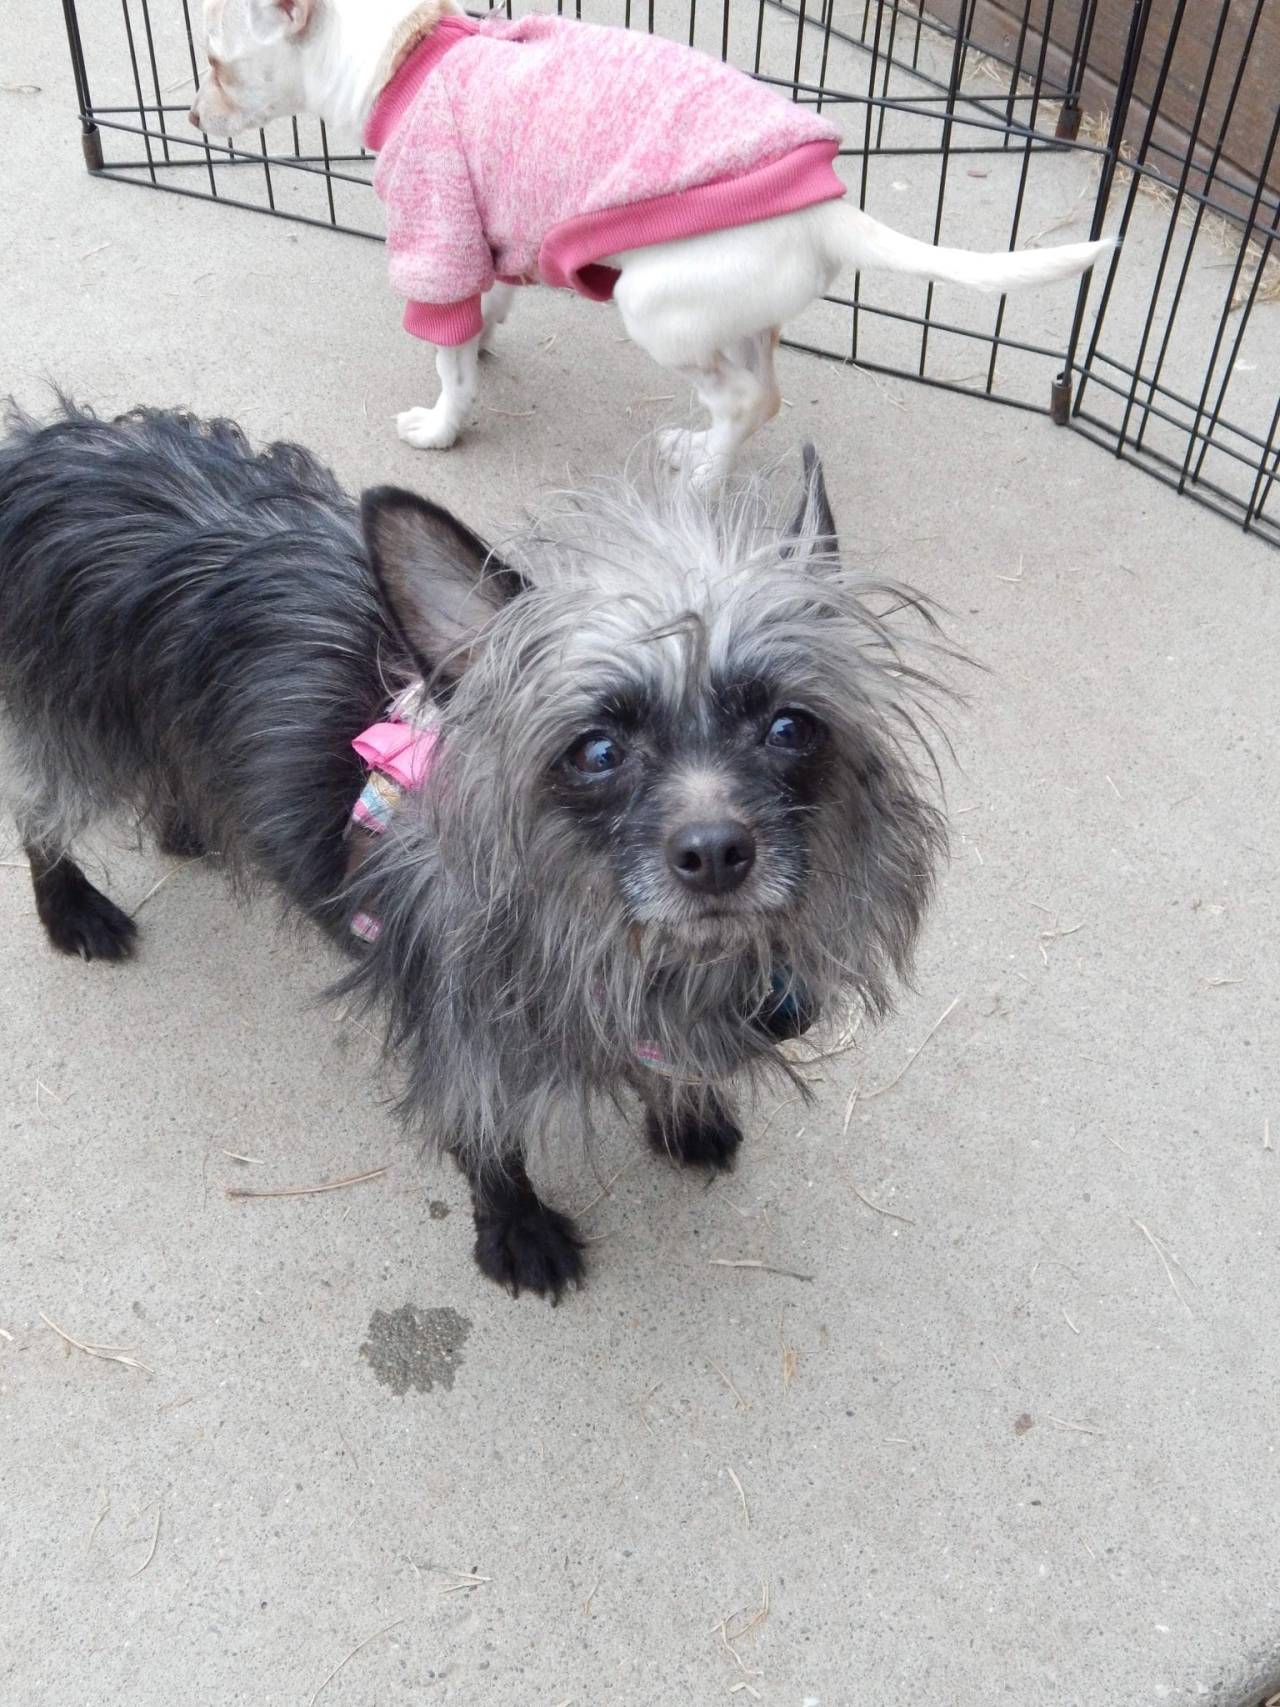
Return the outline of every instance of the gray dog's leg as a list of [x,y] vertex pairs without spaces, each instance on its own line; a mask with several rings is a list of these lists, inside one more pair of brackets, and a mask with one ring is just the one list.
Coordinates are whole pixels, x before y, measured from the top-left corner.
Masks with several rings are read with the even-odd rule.
[[52,946],[64,953],[80,955],[84,959],[120,960],[132,954],[138,929],[131,918],[91,884],[67,853],[54,851],[42,845],[29,842],[23,845],[29,862],[37,913]]
[[743,1135],[730,1106],[711,1088],[681,1086],[651,1074],[637,1074],[633,1081],[646,1107],[646,1133],[653,1150],[681,1163],[718,1170],[732,1169]]
[[555,1303],[566,1285],[580,1283],[584,1272],[581,1245],[571,1219],[541,1202],[528,1177],[522,1154],[517,1151],[495,1160],[478,1161],[460,1145],[451,1151],[468,1179],[472,1197],[476,1233],[475,1256],[481,1271],[517,1296],[523,1289],[550,1296]]

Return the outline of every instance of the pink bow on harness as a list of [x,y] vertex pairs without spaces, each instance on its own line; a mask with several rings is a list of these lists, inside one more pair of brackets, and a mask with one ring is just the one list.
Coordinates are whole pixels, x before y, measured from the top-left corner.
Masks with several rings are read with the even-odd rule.
[[429,773],[438,736],[436,730],[418,728],[399,721],[383,721],[370,726],[353,740],[352,747],[372,770],[387,775],[404,790],[412,792],[420,788]]
[[[351,744],[370,769],[368,779],[352,810],[352,822],[370,836],[382,835],[402,794],[419,791],[430,772],[438,737],[435,730],[397,721],[383,721],[366,728]],[[376,939],[381,929],[380,920],[361,910],[353,915],[350,927],[353,933],[368,943]]]

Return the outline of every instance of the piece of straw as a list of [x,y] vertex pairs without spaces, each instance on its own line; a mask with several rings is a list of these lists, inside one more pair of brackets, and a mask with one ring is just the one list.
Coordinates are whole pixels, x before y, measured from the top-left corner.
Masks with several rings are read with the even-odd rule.
[[1146,1224],[1137,1218],[1130,1216],[1131,1221],[1151,1244],[1159,1256],[1172,1288],[1189,1315],[1193,1314],[1189,1303],[1179,1287],[1175,1276],[1168,1260],[1163,1246]]
[[336,1664],[317,1687],[310,1699],[308,1707],[313,1707],[323,1690],[338,1672],[362,1649],[405,1622],[403,1617],[374,1633],[359,1643]]
[[235,1199],[288,1197],[326,1193],[358,1184],[380,1177],[388,1171],[389,1164],[377,1168],[333,1181],[315,1185],[287,1188],[253,1188],[224,1185],[226,1197]]
[[135,1577],[145,1572],[155,1556],[160,1533],[163,1511],[163,1497],[156,1501],[156,1518],[149,1549],[144,1561],[133,1571],[126,1574],[131,1578]]
[[85,1551],[88,1552],[91,1548],[99,1528],[110,1511],[110,1501],[106,1489],[104,1488],[100,1490],[103,1502],[92,1524],[85,1546]]
[[732,1467],[726,1466],[726,1472],[732,1481],[740,1499],[744,1521],[744,1526],[748,1531],[751,1527],[751,1521],[746,1497],[741,1482]]
[[725,1369],[713,1360],[707,1359],[708,1366],[719,1376],[736,1400],[741,1410],[745,1412],[750,1409],[750,1404],[743,1396]]
[[899,1072],[891,1079],[881,1086],[860,1093],[864,1100],[884,1094],[898,1084],[926,1046],[961,1000],[961,996],[957,995],[933,1024],[920,1043],[910,1054]]
[[153,1370],[131,1355],[126,1348],[93,1344],[79,1340],[65,1330],[40,1311],[39,1315],[44,1322],[69,1345],[92,1357],[114,1362],[153,1375]]
[[184,870],[193,865],[203,862],[211,856],[206,853],[186,860],[165,873],[151,885],[133,909],[132,916],[136,916],[158,891]]
[[851,1191],[864,1205],[878,1214],[913,1227],[916,1223],[910,1218],[880,1206],[868,1198],[851,1178],[845,1175],[845,1180]]
[[805,1100],[804,1095],[797,1095],[781,1101],[771,1110],[757,1136],[757,1141],[763,1138],[768,1132],[778,1114],[787,1108]]
[[785,1332],[785,1311],[779,1315],[779,1340],[781,1352],[782,1380],[784,1392],[789,1392],[798,1368],[799,1354],[798,1349],[787,1342]]
[[808,1283],[813,1282],[815,1276],[772,1265],[757,1259],[733,1259],[713,1258],[708,1260],[712,1266],[720,1266],[733,1269],[752,1269]]

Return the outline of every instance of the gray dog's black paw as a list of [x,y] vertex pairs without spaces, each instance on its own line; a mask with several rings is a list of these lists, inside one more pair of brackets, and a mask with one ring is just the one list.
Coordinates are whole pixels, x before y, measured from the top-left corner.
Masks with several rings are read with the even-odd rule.
[[483,1273],[518,1297],[522,1290],[550,1297],[554,1305],[567,1285],[580,1285],[585,1271],[580,1242],[571,1218],[530,1197],[498,1213],[476,1214],[475,1259]]
[[728,1171],[733,1168],[743,1135],[735,1121],[715,1103],[704,1109],[669,1123],[661,1121],[652,1113],[647,1114],[646,1133],[650,1144],[655,1151],[685,1165],[705,1167],[714,1171]]
[[133,955],[138,927],[127,914],[91,884],[69,859],[41,874],[35,884],[37,911],[49,941],[56,950],[88,960],[123,960]]

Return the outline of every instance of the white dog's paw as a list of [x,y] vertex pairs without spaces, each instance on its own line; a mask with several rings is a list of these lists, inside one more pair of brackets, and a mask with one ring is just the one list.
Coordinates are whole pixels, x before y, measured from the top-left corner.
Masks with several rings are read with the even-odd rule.
[[701,493],[713,492],[729,475],[731,466],[728,458],[721,456],[706,456],[689,470],[689,484],[694,491]]
[[707,432],[684,429],[666,429],[659,432],[657,441],[659,457],[673,470],[679,471],[698,467],[704,461]]
[[453,413],[438,404],[430,408],[416,407],[399,413],[395,418],[398,437],[415,448],[443,450],[451,447],[458,440],[459,424]]

